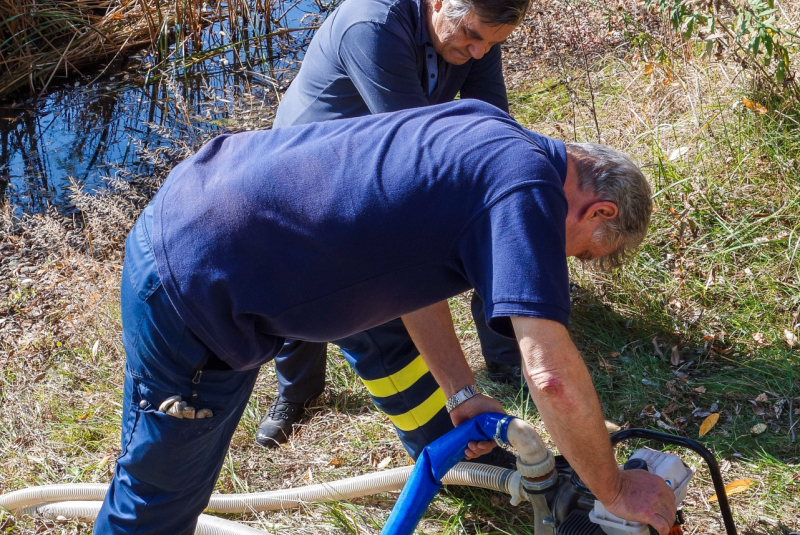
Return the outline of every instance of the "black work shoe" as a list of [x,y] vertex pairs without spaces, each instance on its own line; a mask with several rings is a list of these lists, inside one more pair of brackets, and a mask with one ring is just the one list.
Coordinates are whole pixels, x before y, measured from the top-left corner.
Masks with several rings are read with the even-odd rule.
[[267,413],[259,425],[257,430],[255,439],[258,444],[264,447],[273,448],[287,442],[293,431],[293,425],[299,421],[303,415],[305,407],[303,403],[295,403],[278,396],[273,402]]
[[487,369],[487,374],[490,380],[497,383],[504,383],[509,384],[517,388],[522,388],[527,394],[528,386],[521,374],[521,366],[517,366],[502,364],[486,361]]
[[474,459],[465,461],[484,464],[509,469],[516,469],[516,456],[511,452],[500,447],[495,447],[488,453]]

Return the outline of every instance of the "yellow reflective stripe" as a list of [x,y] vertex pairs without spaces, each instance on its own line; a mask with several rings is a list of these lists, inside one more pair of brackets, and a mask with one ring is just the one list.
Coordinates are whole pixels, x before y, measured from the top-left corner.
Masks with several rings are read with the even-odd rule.
[[388,397],[405,390],[411,386],[429,371],[420,355],[409,364],[399,371],[389,376],[373,380],[362,380],[370,394],[376,397]]
[[409,411],[401,415],[389,416],[394,425],[403,431],[411,431],[425,424],[433,418],[446,404],[446,399],[442,390],[438,388],[433,394],[423,402]]

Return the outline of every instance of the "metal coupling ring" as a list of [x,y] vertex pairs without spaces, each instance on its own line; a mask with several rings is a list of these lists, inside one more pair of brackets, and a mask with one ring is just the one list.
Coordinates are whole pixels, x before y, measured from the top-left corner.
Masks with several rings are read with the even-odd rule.
[[501,447],[506,446],[506,447],[511,446],[507,439],[507,434],[508,424],[511,420],[515,418],[514,416],[506,416],[498,420],[496,427],[494,437],[495,442]]
[[543,494],[548,492],[557,485],[559,476],[558,471],[554,469],[546,479],[532,481],[524,477],[521,480],[522,485],[526,493],[531,494]]

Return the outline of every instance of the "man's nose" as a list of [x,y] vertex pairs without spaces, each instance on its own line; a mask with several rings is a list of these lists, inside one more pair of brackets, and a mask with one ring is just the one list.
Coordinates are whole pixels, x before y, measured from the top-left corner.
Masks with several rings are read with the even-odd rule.
[[469,45],[468,47],[470,56],[476,60],[480,60],[484,56],[487,51],[488,53],[488,48],[485,43],[481,42],[477,42]]

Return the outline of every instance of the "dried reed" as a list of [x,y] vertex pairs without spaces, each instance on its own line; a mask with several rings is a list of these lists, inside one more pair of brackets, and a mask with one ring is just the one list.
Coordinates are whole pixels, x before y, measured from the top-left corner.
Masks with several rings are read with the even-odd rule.
[[27,85],[33,90],[46,90],[56,74],[63,70],[65,76],[73,75],[86,68],[146,46],[156,45],[160,51],[166,50],[168,39],[189,38],[198,43],[200,30],[210,17],[217,17],[216,13],[202,11],[204,3],[200,0],[85,0],[66,2],[55,0],[0,0],[0,98]]

